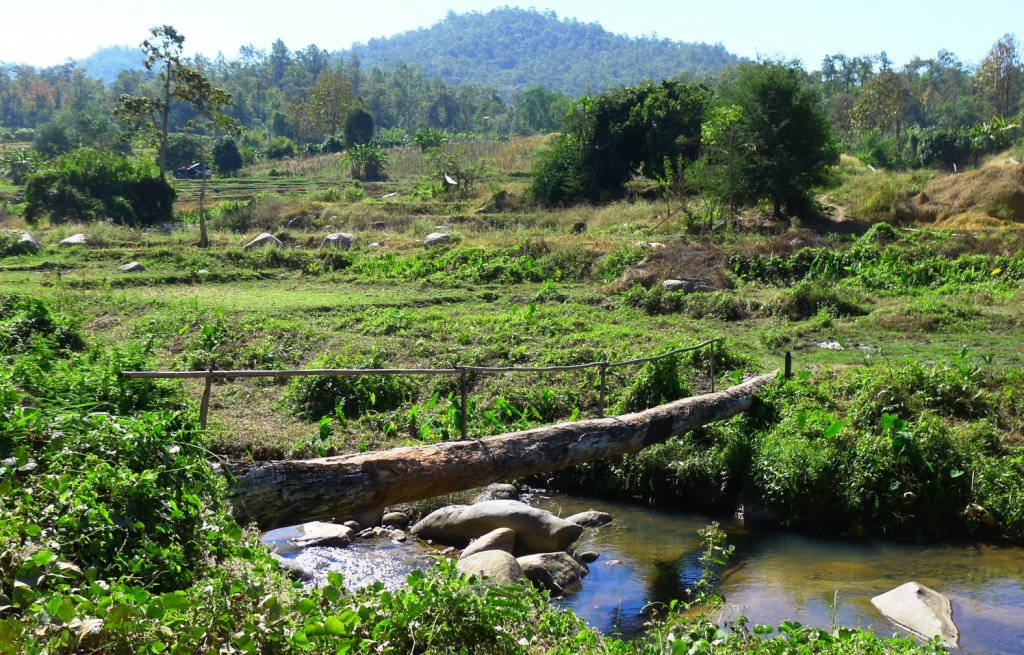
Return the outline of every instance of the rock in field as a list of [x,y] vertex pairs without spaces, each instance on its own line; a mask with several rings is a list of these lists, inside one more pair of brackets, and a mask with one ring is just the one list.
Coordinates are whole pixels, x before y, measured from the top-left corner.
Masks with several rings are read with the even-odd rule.
[[28,253],[35,253],[39,251],[39,243],[34,239],[30,233],[22,231],[19,237],[18,242],[14,248],[14,252],[23,254]]
[[943,595],[925,586],[915,582],[909,582],[886,593],[872,598],[871,603],[884,615],[898,626],[926,639],[939,636],[946,647],[958,648],[959,632],[953,621],[950,601]]
[[508,585],[517,583],[524,577],[524,573],[518,561],[509,553],[498,550],[479,552],[469,557],[459,560],[457,567],[460,572],[485,578],[496,584]]
[[663,291],[681,291],[685,293],[702,292],[712,291],[715,289],[701,280],[685,279],[668,279],[663,281],[662,285]]
[[324,238],[321,244],[320,248],[331,247],[336,247],[346,251],[353,245],[355,238],[354,234],[348,233],[338,232],[329,234]]
[[243,246],[243,250],[247,250],[263,246],[272,246],[279,247],[284,246],[282,242],[270,233],[265,232],[260,234],[254,239]]
[[512,554],[514,550],[516,539],[516,534],[513,530],[506,528],[498,528],[474,540],[460,555],[460,559],[465,559],[477,553],[492,550],[499,550]]
[[586,569],[570,555],[564,552],[551,552],[532,555],[516,558],[525,577],[535,584],[557,594],[562,593],[570,593],[580,588],[582,579],[587,573]]
[[582,527],[559,518],[547,511],[535,508],[517,501],[505,500],[493,500],[467,506],[457,505],[446,507],[435,511],[413,526],[412,533],[424,539],[431,539],[450,544],[461,544],[501,527],[510,528],[517,533],[516,551],[524,554],[565,550],[582,534]]
[[82,233],[77,233],[62,240],[57,244],[62,247],[78,246],[87,245],[88,241],[88,236]]
[[344,548],[349,545],[354,535],[351,529],[343,525],[316,521],[303,524],[299,528],[303,535],[289,540],[291,544],[300,548],[306,548],[315,546],[334,547]]
[[424,241],[424,247],[431,247],[445,244],[451,241],[451,235],[439,232],[433,232],[426,237]]
[[566,520],[586,528],[598,527],[611,522],[613,518],[609,513],[593,510],[590,510],[567,517]]
[[117,270],[121,272],[141,272],[145,270],[144,265],[137,261],[131,262],[117,267]]

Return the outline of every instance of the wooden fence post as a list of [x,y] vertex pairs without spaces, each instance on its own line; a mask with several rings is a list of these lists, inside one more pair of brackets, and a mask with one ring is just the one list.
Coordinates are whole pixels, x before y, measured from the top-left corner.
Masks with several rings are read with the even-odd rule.
[[792,376],[792,354],[790,351],[786,351],[785,356],[785,365],[784,374],[786,379],[790,379]]
[[462,440],[468,440],[468,434],[467,399],[467,369],[458,366],[461,372],[460,379],[460,390],[461,436]]
[[210,401],[213,379],[212,375],[207,375],[205,379],[205,385],[200,408],[200,428],[205,431],[207,428],[207,424]]

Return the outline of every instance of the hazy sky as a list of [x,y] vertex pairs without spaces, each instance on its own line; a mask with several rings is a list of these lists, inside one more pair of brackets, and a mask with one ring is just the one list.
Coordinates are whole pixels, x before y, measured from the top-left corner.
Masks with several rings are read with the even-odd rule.
[[1019,0],[860,0],[853,2],[794,0],[739,1],[735,0],[539,0],[523,3],[507,0],[231,0],[146,1],[132,0],[16,0],[4,10],[0,30],[0,61],[46,66],[87,56],[106,45],[139,45],[153,25],[172,24],[185,36],[188,54],[236,56],[241,45],[252,44],[265,50],[279,37],[294,51],[311,43],[330,51],[344,49],[357,42],[431,25],[443,19],[447,12],[484,11],[503,5],[552,10],[560,17],[600,23],[608,31],[636,36],[653,35],[674,40],[720,43],[736,54],[753,58],[759,54],[801,59],[808,68],[817,68],[825,54],[840,52],[852,55],[886,51],[895,64],[903,64],[915,55],[931,56],[944,47],[968,62],[978,62],[998,38],[1009,32],[1024,40],[1024,4]]

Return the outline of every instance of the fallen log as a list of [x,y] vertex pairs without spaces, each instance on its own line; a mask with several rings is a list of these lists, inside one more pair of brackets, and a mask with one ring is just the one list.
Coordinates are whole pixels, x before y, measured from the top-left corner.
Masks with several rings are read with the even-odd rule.
[[553,471],[592,461],[638,451],[648,446],[748,410],[754,402],[755,394],[776,378],[774,373],[753,378],[721,392],[690,397],[636,413],[554,425],[484,438],[306,460],[272,461],[237,474],[231,486],[230,497],[236,519],[243,525],[255,521],[263,530],[315,520],[344,520],[358,513],[383,509],[386,505],[423,499],[482,486],[490,483]]

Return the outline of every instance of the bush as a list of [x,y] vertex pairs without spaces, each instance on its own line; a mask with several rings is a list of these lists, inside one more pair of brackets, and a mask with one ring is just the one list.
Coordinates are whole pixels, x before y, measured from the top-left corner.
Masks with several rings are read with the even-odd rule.
[[848,294],[844,294],[833,286],[817,281],[801,281],[795,285],[775,302],[773,309],[791,320],[804,320],[815,316],[820,309],[827,308],[833,310],[834,316],[853,316],[866,314],[865,309],[847,299]]
[[349,112],[346,118],[344,126],[344,132],[345,142],[349,147],[368,143],[374,138],[375,124],[373,117],[367,110],[361,107],[354,107]]
[[613,414],[621,414],[643,410],[691,395],[692,391],[688,383],[681,375],[678,356],[674,355],[644,364],[614,406]]
[[43,214],[48,214],[52,223],[71,221],[91,222],[106,220],[135,227],[168,223],[173,219],[174,190],[158,173],[153,164],[127,160],[112,153],[83,148],[71,152],[57,159],[51,167],[30,177],[25,190],[26,205],[25,216],[30,223],[36,223]]
[[[385,411],[393,409],[407,402],[411,394],[411,386],[405,377],[381,375],[341,376],[324,375],[300,377],[294,379],[286,391],[285,400],[295,415],[301,418],[315,421],[327,416],[356,418],[369,411]],[[311,368],[352,368],[375,369],[384,367],[384,357],[379,351],[367,358],[353,359],[331,355],[322,356],[311,364]]]
[[68,352],[81,350],[85,345],[76,321],[63,314],[55,314],[43,300],[20,294],[5,294],[0,297],[0,353],[7,356],[18,353],[25,352],[31,348],[43,349],[49,353]]
[[224,137],[215,144],[213,151],[214,164],[219,174],[227,176],[232,175],[243,167],[243,161],[241,153],[234,139],[230,137]]
[[278,160],[287,157],[295,157],[297,150],[296,144],[290,139],[283,136],[278,136],[266,147],[266,157]]

